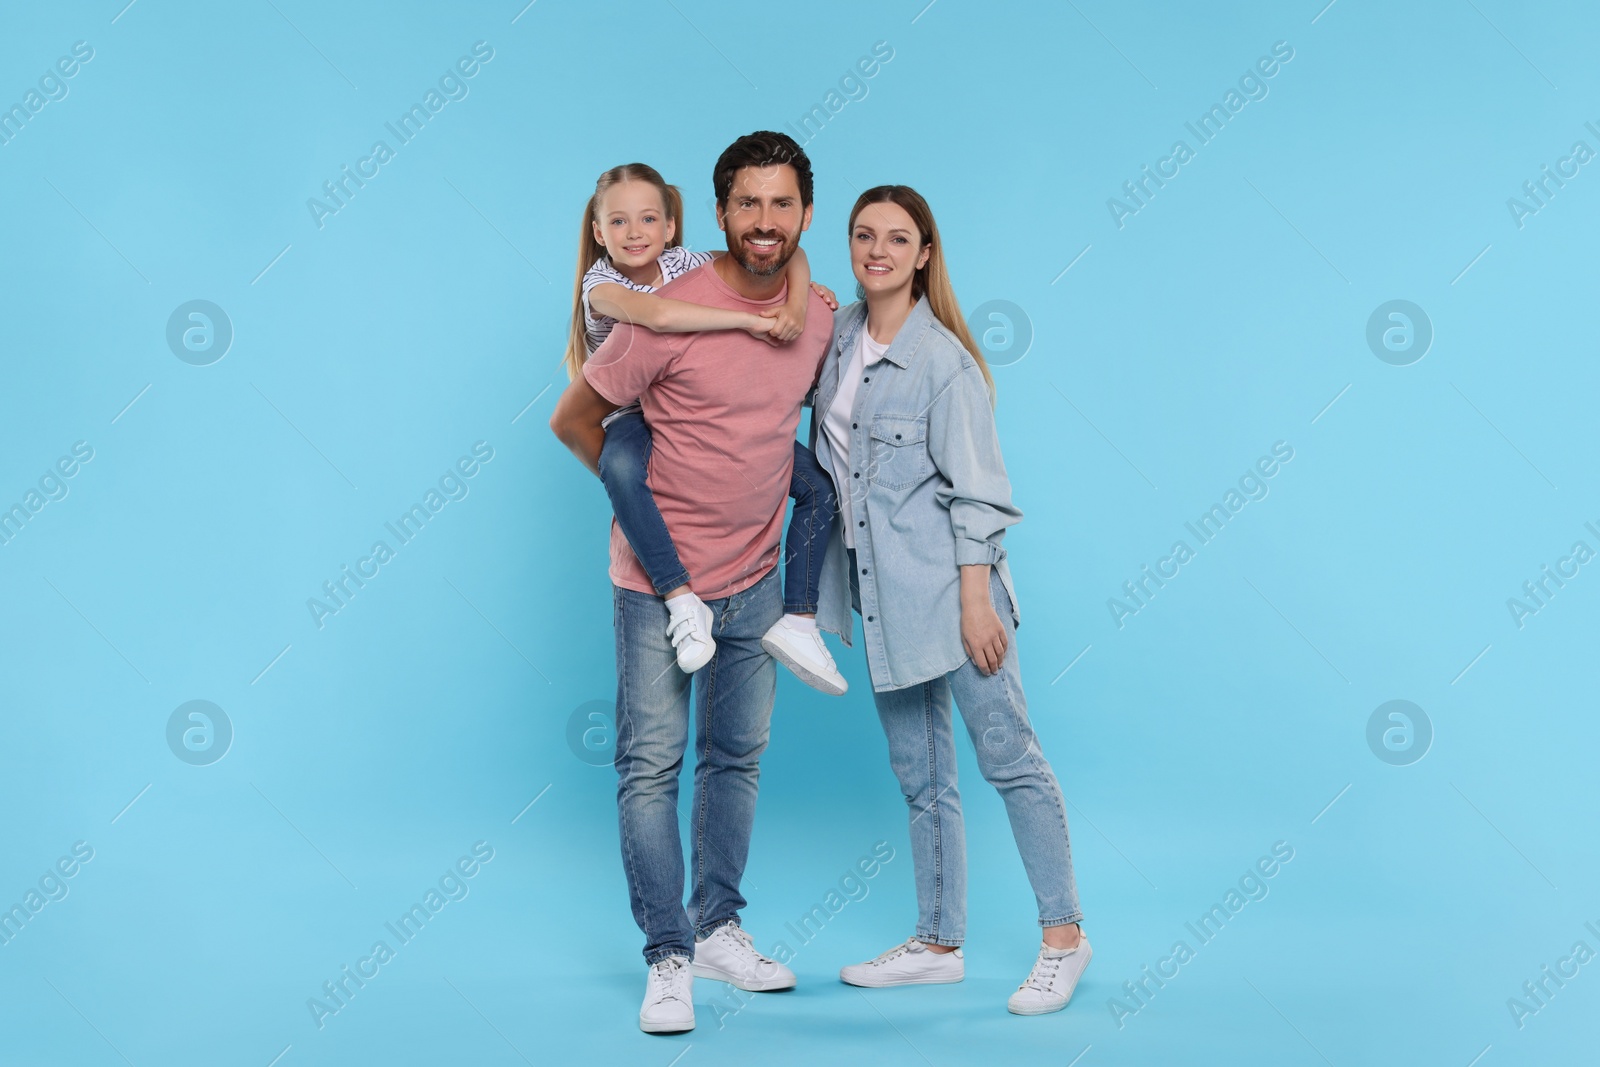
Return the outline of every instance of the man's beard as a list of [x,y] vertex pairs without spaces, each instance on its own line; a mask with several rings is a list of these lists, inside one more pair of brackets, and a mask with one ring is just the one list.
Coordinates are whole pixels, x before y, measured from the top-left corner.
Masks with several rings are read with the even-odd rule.
[[[795,232],[788,241],[783,241],[777,231],[750,230],[738,239],[736,247],[730,240],[729,253],[747,273],[760,277],[767,277],[782,272],[798,248],[799,232]],[[773,253],[758,259],[746,244],[746,240],[754,237],[779,239],[780,243]]]

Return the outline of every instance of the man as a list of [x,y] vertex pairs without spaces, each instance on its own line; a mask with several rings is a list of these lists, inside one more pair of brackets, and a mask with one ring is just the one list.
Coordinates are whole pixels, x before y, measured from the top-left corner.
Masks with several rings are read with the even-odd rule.
[[[758,953],[738,922],[745,901],[740,892],[758,792],[759,759],[767,744],[776,684],[776,664],[761,647],[761,637],[783,612],[777,560],[801,405],[819,375],[833,321],[825,303],[813,293],[802,336],[778,348],[741,331],[664,335],[620,322],[561,398],[551,421],[552,431],[595,473],[606,414],[638,397],[654,438],[648,482],[696,593],[710,609],[715,655],[694,677],[695,747],[691,890],[686,910],[677,785],[689,726],[691,677],[680,671],[667,633],[668,610],[615,523],[610,531],[618,680],[616,759],[621,849],[634,918],[646,937],[647,988],[639,1024],[648,1033],[693,1029],[692,976],[715,978],[752,992],[791,988],[796,980],[789,968]],[[713,174],[717,216],[729,253],[659,289],[660,296],[758,313],[781,305],[786,295],[784,271],[812,217],[812,177],[808,157],[788,135],[759,131],[736,140],[719,158]]]

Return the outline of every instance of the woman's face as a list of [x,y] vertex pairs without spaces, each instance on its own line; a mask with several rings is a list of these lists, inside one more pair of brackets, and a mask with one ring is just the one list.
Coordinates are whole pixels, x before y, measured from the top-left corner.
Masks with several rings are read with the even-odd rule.
[[605,247],[617,267],[637,269],[653,265],[675,233],[675,222],[667,217],[660,191],[650,182],[629,180],[615,184],[602,195],[594,224],[595,237]]
[[916,225],[905,209],[892,202],[879,202],[864,206],[852,223],[850,242],[851,263],[854,275],[869,299],[903,291],[909,296],[915,271],[926,264],[931,253],[931,246],[924,243]]

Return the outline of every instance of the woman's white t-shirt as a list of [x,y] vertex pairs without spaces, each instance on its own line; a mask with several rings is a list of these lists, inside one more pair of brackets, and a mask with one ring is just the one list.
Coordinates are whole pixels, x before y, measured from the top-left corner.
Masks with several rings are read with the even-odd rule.
[[840,372],[840,382],[830,407],[824,416],[821,431],[828,439],[831,452],[831,473],[836,487],[846,547],[855,548],[854,531],[856,527],[852,506],[854,498],[864,499],[864,488],[858,491],[853,487],[850,447],[852,432],[851,421],[857,394],[865,369],[881,361],[891,344],[879,344],[871,339],[864,322],[859,330],[858,341]]

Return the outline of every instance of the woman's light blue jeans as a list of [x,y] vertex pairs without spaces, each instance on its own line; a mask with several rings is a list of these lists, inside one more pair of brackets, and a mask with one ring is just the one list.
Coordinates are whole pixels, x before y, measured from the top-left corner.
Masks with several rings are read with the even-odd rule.
[[[975,750],[980,771],[1002,796],[1021,858],[1036,897],[1040,926],[1071,924],[1082,919],[1074,878],[1065,805],[1056,777],[1042,753],[1027,716],[1009,599],[999,578],[991,571],[990,594],[1008,640],[1001,670],[984,676],[970,660],[945,676],[897,690],[873,693],[878,713],[888,741],[891,764],[909,808],[910,832],[918,906],[917,941],[959,947],[965,938],[966,866],[964,828],[957,779],[952,703],[959,709]],[[851,551],[852,577],[857,568]]]

